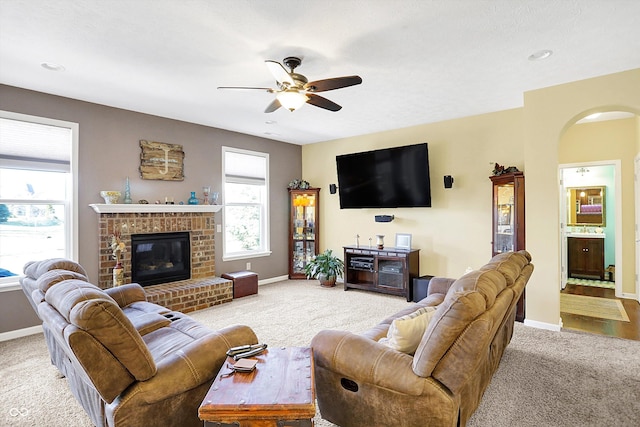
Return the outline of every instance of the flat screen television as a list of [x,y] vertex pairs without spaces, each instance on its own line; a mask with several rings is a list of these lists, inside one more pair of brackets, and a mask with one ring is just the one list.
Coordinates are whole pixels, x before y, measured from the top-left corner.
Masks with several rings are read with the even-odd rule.
[[336,156],[340,209],[379,208],[423,207],[431,207],[431,200],[429,166],[428,143],[417,144]]

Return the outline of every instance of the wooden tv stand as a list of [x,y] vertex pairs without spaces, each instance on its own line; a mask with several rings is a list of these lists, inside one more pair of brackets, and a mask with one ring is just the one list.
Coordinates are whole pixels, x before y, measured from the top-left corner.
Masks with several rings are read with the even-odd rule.
[[419,249],[401,249],[390,247],[381,249],[365,246],[344,246],[344,260],[345,266],[344,289],[354,288],[402,296],[406,297],[407,301],[413,301],[413,290],[411,285],[414,278],[419,277]]

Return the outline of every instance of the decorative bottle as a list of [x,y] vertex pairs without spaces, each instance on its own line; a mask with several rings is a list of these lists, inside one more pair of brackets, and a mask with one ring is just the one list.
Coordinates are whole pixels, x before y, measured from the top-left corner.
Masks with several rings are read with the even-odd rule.
[[130,186],[129,179],[127,176],[125,186],[124,203],[127,204],[131,204],[132,202],[130,190]]
[[191,196],[188,200],[188,204],[191,205],[198,205],[199,203],[199,201],[197,197],[195,192],[191,192]]

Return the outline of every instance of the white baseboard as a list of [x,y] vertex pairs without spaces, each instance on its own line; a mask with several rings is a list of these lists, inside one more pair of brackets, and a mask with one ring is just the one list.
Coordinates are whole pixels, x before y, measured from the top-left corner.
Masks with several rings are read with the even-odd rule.
[[282,275],[284,276],[279,276],[271,278],[260,280],[258,282],[259,287],[261,285],[278,282],[281,281],[288,280],[288,275]]
[[44,332],[41,325],[36,326],[30,327],[17,330],[0,333],[0,342],[6,341],[26,336],[32,335]]
[[549,330],[558,332],[562,329],[560,324],[557,325],[543,322],[534,321],[534,320],[525,319],[524,321],[524,325],[536,328],[541,329]]

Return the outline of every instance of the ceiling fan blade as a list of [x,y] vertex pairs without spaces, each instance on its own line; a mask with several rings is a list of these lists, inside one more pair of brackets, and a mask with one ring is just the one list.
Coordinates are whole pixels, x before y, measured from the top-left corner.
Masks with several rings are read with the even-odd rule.
[[349,76],[319,80],[311,82],[305,84],[304,87],[307,91],[314,92],[320,92],[332,90],[351,86],[363,83],[362,82],[362,78],[358,76],[354,75],[355,76]]
[[332,111],[338,111],[343,107],[323,97],[310,93],[306,93],[308,98],[307,103],[318,107]]
[[225,90],[229,89],[236,90],[262,90],[271,93],[275,92],[275,90],[271,88],[259,87],[248,87],[228,86],[222,86],[216,88]]
[[269,70],[278,83],[282,84],[286,83],[292,86],[296,85],[293,79],[284,67],[283,65],[276,61],[270,60],[265,60],[265,64],[266,64]]
[[264,111],[266,113],[270,113],[275,111],[282,106],[281,105],[281,104],[277,98],[276,98],[268,105]]

